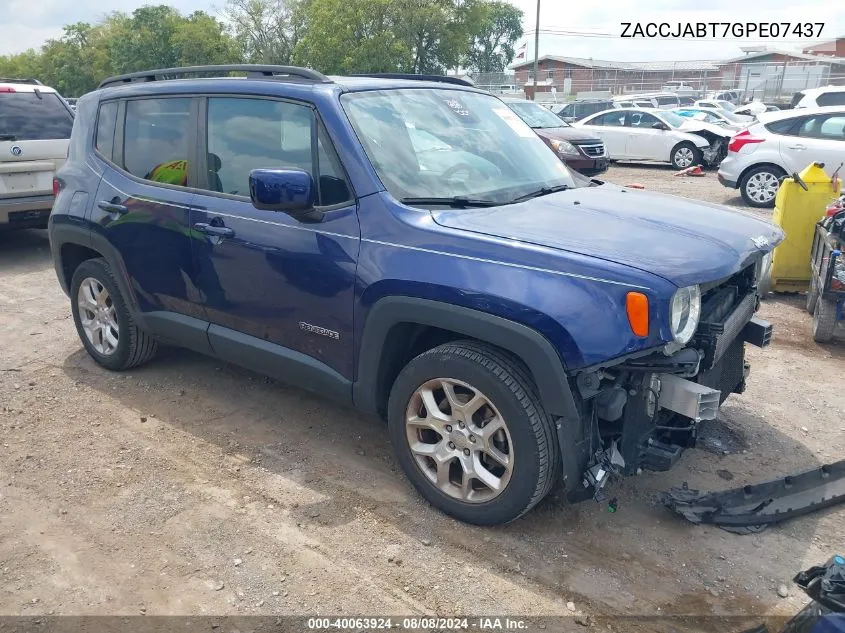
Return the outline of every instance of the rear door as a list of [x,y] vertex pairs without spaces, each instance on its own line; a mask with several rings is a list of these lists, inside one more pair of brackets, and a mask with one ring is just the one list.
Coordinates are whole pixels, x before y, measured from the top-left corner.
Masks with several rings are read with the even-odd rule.
[[73,122],[73,115],[57,93],[47,91],[37,86],[0,86],[0,199],[21,198],[20,202],[25,203],[25,198],[31,198],[33,203],[40,201],[48,211],[52,203],[52,182],[55,172],[63,163],[66,158],[69,140]]
[[828,113],[809,116],[796,127],[796,136],[784,137],[781,143],[781,154],[789,171],[800,171],[813,161],[824,163],[826,172],[830,175],[845,159],[845,110],[837,113]]
[[[190,206],[194,198],[196,141],[198,101],[189,96],[161,97],[138,98],[100,104],[96,160],[104,161],[103,174],[91,212],[91,221],[122,258],[123,268],[140,310],[145,313],[151,327],[158,328],[174,323],[174,312],[201,320],[204,315],[199,296],[199,283],[193,261],[192,242],[206,237],[190,228]],[[107,138],[112,118],[117,115],[112,152],[99,141],[101,133]],[[185,339],[184,346],[203,349],[201,344]],[[207,344],[204,329],[198,340]],[[176,319],[184,326],[186,319]]]
[[626,143],[627,131],[624,125],[627,111],[615,109],[599,115],[586,122],[581,126],[600,137],[603,141],[609,158],[614,159],[630,158],[626,153]]

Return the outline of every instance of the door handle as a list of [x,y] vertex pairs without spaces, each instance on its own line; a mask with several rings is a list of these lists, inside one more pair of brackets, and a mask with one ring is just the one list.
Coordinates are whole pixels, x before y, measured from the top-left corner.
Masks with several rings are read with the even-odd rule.
[[122,204],[117,203],[104,200],[100,200],[97,204],[99,208],[109,213],[125,214],[129,210],[127,206]]
[[795,144],[797,145],[788,146],[788,149],[797,150],[802,150],[806,149],[806,146],[802,144]]
[[206,223],[194,223],[194,228],[207,235],[222,237],[233,237],[235,233],[233,229],[223,226],[216,226]]

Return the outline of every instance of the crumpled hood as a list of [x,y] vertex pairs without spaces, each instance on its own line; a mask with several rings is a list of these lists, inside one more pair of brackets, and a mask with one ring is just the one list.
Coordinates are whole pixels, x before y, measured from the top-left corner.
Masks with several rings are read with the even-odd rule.
[[510,239],[612,261],[658,275],[680,287],[719,280],[728,277],[772,249],[783,239],[783,231],[773,224],[723,206],[662,194],[605,184],[601,186],[577,188],[537,198],[521,203],[490,208],[433,210],[433,220],[442,226]]
[[725,138],[731,138],[737,131],[713,124],[692,119],[689,119],[682,124],[678,129],[681,131],[689,133],[695,133],[701,131],[708,131]]

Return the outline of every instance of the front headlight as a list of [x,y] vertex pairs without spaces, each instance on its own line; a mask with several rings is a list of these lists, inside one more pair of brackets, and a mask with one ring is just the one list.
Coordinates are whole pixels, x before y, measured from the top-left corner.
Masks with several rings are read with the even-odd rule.
[[671,331],[675,341],[683,345],[690,341],[696,330],[699,321],[701,309],[701,293],[699,285],[679,289],[674,295],[671,302]]
[[578,156],[579,154],[578,149],[572,144],[564,140],[551,140],[551,146],[560,156]]

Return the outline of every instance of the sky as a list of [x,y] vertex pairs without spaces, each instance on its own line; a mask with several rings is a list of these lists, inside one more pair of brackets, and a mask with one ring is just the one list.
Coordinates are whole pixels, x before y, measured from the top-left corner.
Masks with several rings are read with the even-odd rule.
[[[622,39],[622,22],[640,23],[737,22],[823,22],[822,40],[845,35],[845,3],[841,0],[806,0],[802,5],[794,0],[697,0],[597,0],[582,2],[575,0],[541,0],[539,55],[551,54],[619,61],[652,61],[721,59],[741,55],[740,46],[765,45],[771,48],[794,50],[819,41],[802,39],[792,34],[789,39],[731,38],[709,38],[705,40],[641,39]],[[15,53],[40,46],[46,39],[61,36],[63,25],[80,21],[97,22],[106,12],[103,0],[0,0],[0,54]],[[181,0],[177,3],[160,0],[111,0],[107,10],[131,11],[145,4],[169,3],[176,5],[185,13],[199,9],[215,14],[223,0]],[[524,11],[528,59],[533,59],[536,0],[509,0]]]

